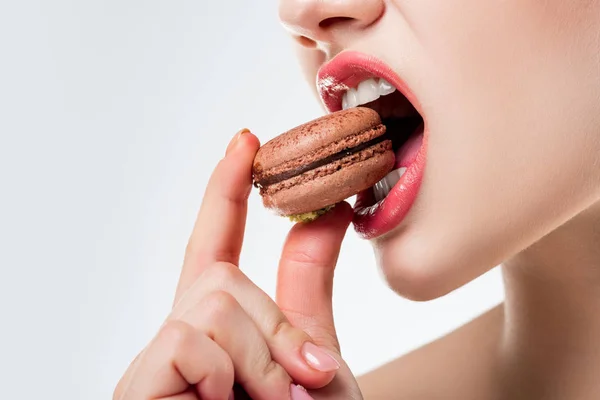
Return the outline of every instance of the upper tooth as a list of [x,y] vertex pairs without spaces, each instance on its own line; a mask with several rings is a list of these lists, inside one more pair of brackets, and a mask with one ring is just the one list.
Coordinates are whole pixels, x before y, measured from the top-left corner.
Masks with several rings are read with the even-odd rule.
[[357,89],[358,95],[358,104],[362,105],[377,100],[380,96],[377,82],[373,79],[369,79],[364,81],[359,84]]
[[384,79],[374,80],[376,79],[371,78],[360,83],[356,89],[352,88],[347,90],[342,99],[342,107],[344,110],[366,104],[375,101],[381,96],[388,95],[395,92],[397,89]]
[[390,94],[396,91],[396,88],[391,84],[384,79],[383,78],[379,80],[379,86],[378,84],[379,89],[379,93],[382,97],[383,96]]
[[345,109],[353,108],[358,106],[359,105],[358,100],[358,94],[356,89],[351,88],[347,90],[347,91],[344,95],[343,99],[343,103],[345,103]]

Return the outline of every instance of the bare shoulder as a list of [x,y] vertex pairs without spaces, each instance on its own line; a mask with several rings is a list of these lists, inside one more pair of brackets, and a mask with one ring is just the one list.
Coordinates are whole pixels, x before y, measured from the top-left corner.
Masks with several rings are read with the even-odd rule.
[[503,308],[501,304],[453,332],[386,365],[359,378],[359,383],[366,400],[421,400],[438,399],[485,400],[493,397],[495,361],[500,340],[503,321]]

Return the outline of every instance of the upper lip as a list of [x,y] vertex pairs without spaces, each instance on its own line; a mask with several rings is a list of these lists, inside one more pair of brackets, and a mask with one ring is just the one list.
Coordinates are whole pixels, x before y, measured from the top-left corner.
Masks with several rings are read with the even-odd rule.
[[363,53],[351,51],[346,51],[338,55],[319,69],[317,76],[317,88],[324,104],[329,112],[335,112],[342,109],[342,100],[343,96],[348,89],[357,87],[360,82],[370,78],[383,78],[397,88],[412,104],[418,112],[422,115],[419,103],[405,81],[399,76],[387,65],[382,61],[372,56]]

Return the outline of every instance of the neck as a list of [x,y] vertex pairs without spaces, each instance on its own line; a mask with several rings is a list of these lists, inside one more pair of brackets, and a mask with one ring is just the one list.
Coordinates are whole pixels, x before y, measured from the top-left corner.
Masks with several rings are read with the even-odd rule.
[[508,262],[503,267],[506,289],[505,316],[506,322],[502,352],[507,386],[520,389],[512,398],[542,398],[547,399],[562,398],[600,398],[600,381],[597,376],[598,366],[600,362],[600,205],[598,203]]

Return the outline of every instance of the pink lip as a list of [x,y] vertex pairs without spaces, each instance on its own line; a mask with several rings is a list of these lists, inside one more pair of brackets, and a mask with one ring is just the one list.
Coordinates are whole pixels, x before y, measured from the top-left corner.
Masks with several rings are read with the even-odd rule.
[[389,232],[401,223],[410,210],[419,192],[426,162],[426,152],[429,134],[427,123],[420,104],[405,82],[388,66],[381,61],[371,56],[356,52],[345,52],[340,54],[320,69],[317,76],[317,86],[324,104],[331,113],[341,110],[342,98],[348,88],[355,88],[361,82],[369,78],[378,77],[382,78],[394,85],[412,104],[424,118],[425,125],[423,143],[415,159],[400,180],[374,211],[368,213],[360,212],[364,207],[372,204],[372,192],[368,190],[359,194],[355,206],[354,225],[357,232],[366,239],[373,239]]

